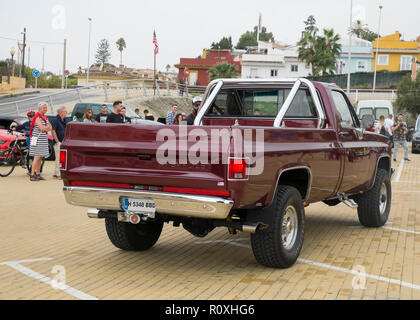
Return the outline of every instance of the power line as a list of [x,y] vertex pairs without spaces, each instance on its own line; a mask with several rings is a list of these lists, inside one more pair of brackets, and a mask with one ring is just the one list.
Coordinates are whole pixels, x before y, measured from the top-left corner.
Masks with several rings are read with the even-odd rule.
[[[56,42],[52,42],[38,41],[34,41],[28,40],[25,42],[32,43],[42,44],[51,45],[64,45],[64,43]],[[0,36],[0,39],[10,40],[17,41],[21,41],[21,39],[10,38],[8,37]]]

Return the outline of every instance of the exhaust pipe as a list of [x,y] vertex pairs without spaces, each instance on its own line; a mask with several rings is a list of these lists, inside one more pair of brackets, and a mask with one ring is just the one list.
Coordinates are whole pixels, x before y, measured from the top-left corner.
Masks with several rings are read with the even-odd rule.
[[246,225],[243,225],[242,228],[242,232],[251,234],[255,234],[257,231],[259,227],[259,225],[257,224],[250,224]]
[[92,210],[88,210],[87,214],[89,218],[94,219],[100,219],[99,214],[100,216],[100,211],[98,210],[90,209]]

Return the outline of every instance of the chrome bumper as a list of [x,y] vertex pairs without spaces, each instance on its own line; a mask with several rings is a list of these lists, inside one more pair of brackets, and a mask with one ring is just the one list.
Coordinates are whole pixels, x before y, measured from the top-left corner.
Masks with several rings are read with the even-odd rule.
[[134,190],[129,190],[83,187],[64,187],[64,193],[67,202],[72,205],[98,209],[102,210],[123,211],[120,202],[121,197],[137,198],[142,199],[149,199],[154,201],[156,206],[156,212],[161,214],[208,219],[226,219],[232,209],[234,202],[220,197],[182,194]]

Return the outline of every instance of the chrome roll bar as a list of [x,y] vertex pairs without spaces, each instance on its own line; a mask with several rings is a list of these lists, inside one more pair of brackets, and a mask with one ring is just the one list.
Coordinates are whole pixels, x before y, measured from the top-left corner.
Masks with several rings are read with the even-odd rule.
[[233,83],[237,84],[246,83],[294,83],[293,88],[281,108],[274,122],[274,127],[280,128],[284,118],[301,86],[303,84],[308,87],[318,113],[318,128],[322,128],[326,120],[326,116],[320,101],[315,87],[311,81],[303,78],[297,79],[223,79],[215,80],[210,83],[206,92],[204,104],[198,114],[194,123],[195,126],[202,126],[202,120],[214,101],[217,95],[225,83]]

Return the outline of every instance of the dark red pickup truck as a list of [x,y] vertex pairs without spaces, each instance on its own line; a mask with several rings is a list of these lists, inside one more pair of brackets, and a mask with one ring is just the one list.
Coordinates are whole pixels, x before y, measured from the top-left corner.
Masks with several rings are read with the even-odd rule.
[[149,250],[159,239],[164,223],[173,222],[175,227],[182,226],[197,237],[204,237],[217,227],[226,227],[234,235],[237,231],[251,233],[252,249],[258,262],[269,267],[286,268],[295,263],[302,247],[304,236],[305,207],[320,201],[331,206],[343,203],[358,210],[359,221],[365,227],[381,227],[387,222],[391,205],[391,142],[385,137],[366,131],[367,123],[362,125],[344,92],[336,86],[301,79],[271,80],[249,80],[230,79],[214,81],[208,86],[203,103],[193,126],[118,125],[69,123],[60,156],[65,197],[68,203],[95,209],[88,211],[88,217],[105,219],[107,233],[112,243],[121,250]]

